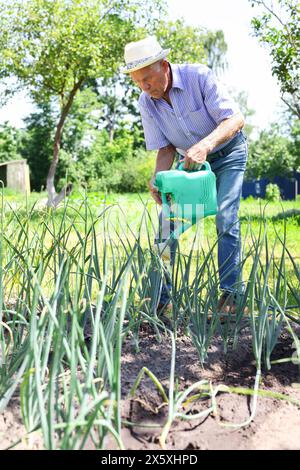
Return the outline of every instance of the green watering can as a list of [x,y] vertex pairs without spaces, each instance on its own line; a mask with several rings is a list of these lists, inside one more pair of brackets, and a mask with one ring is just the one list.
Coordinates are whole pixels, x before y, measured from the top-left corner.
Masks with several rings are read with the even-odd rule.
[[155,185],[161,194],[163,206],[163,217],[167,219],[179,222],[179,226],[170,234],[170,238],[176,238],[198,221],[207,216],[217,214],[217,202],[216,179],[215,175],[212,171],[209,163],[205,162],[196,170],[184,170],[182,162],[176,170],[161,171],[156,174]]

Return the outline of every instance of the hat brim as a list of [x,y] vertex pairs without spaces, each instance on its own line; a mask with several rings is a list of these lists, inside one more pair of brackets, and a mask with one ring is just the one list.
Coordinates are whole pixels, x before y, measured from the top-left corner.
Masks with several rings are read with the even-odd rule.
[[158,55],[140,63],[140,64],[134,66],[130,66],[130,64],[124,67],[121,67],[121,72],[124,73],[130,73],[135,71],[146,67],[160,60],[165,57],[170,53],[170,49],[165,49],[167,50],[162,50],[162,52]]

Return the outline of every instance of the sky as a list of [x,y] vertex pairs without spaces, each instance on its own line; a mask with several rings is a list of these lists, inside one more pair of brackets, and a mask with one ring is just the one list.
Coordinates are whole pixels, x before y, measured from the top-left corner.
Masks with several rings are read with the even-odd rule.
[[[270,123],[278,120],[278,113],[282,107],[279,89],[275,79],[271,74],[271,65],[268,51],[258,43],[257,39],[251,36],[251,17],[258,11],[252,8],[249,0],[167,0],[169,5],[169,16],[171,20],[183,17],[188,25],[203,26],[211,30],[223,29],[228,48],[227,56],[228,68],[220,78],[228,87],[232,87],[238,91],[245,91],[248,95],[248,106],[256,110],[255,114],[251,119],[251,123],[259,129],[267,128]],[[21,93],[0,110],[0,124],[7,120],[16,127],[23,127],[23,118],[35,110],[25,92]],[[167,43],[162,46],[167,47]]]

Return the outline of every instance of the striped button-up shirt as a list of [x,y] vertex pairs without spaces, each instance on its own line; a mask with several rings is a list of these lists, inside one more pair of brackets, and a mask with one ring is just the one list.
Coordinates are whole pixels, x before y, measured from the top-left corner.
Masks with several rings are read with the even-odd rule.
[[[215,130],[218,125],[225,119],[237,113],[239,110],[226,91],[216,79],[215,75],[207,66],[196,64],[170,64],[172,73],[172,86],[168,93],[172,107],[163,99],[152,99],[147,93],[142,92],[139,99],[139,107],[141,114],[147,150],[159,149],[170,144],[174,145],[183,156],[185,151]],[[224,147],[228,141],[213,149],[214,153]]]

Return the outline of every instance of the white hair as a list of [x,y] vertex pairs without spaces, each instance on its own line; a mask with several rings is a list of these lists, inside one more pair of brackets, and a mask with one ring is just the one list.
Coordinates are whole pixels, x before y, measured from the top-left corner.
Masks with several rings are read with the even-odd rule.
[[166,58],[162,58],[164,59],[161,59],[158,61],[150,65],[151,69],[155,69],[153,70],[158,71],[161,69],[161,65],[164,60],[166,60]]

